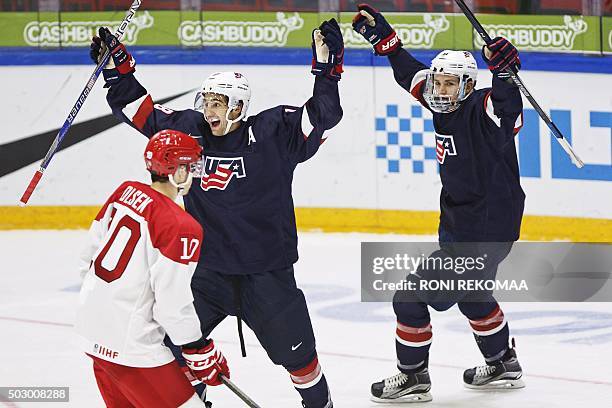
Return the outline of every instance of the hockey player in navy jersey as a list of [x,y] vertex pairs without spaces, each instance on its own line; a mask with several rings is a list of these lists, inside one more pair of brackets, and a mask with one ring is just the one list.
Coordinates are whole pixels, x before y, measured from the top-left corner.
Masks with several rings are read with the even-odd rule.
[[252,329],[273,362],[287,370],[304,406],[310,408],[332,408],[332,403],[327,383],[318,361],[313,331],[304,295],[296,286],[293,265],[298,260],[296,227],[291,189],[293,173],[297,165],[313,156],[325,140],[324,132],[337,124],[342,116],[338,90],[342,69],[344,47],[339,25],[332,18],[313,31],[313,56],[311,73],[315,75],[313,94],[302,106],[278,106],[246,118],[251,92],[246,76],[236,72],[214,73],[207,78],[197,96],[195,108],[175,111],[153,103],[153,99],[134,76],[134,60],[123,45],[104,27],[91,44],[91,57],[97,62],[105,47],[110,48],[112,57],[103,73],[108,89],[107,100],[115,115],[147,137],[164,128],[176,129],[198,138],[203,148],[202,173],[184,199],[186,209],[203,226],[205,241],[192,283],[195,307],[201,322],[202,333],[205,337],[228,315],[238,316],[242,320]]
[[[436,140],[436,151],[442,185],[440,200],[441,212],[439,226],[440,249],[430,256],[441,257],[488,253],[483,276],[495,276],[498,264],[505,258],[519,235],[525,197],[521,187],[514,138],[522,124],[522,100],[518,89],[508,78],[507,69],[520,70],[520,62],[516,48],[504,38],[496,38],[493,44],[483,48],[483,57],[493,75],[492,87],[476,90],[477,66],[473,55],[466,51],[444,51],[435,56],[429,68],[415,59],[403,47],[400,39],[381,13],[366,4],[360,4],[352,28],[373,45],[376,55],[388,56],[396,82],[432,113]],[[418,402],[431,400],[428,366],[429,348],[432,341],[429,306],[438,311],[445,311],[457,303],[460,310],[468,319],[478,346],[487,364],[466,370],[463,379],[466,387],[482,389],[523,387],[522,371],[513,348],[509,347],[509,331],[503,312],[490,292],[482,293],[458,292],[449,294],[399,291],[395,295],[393,305],[397,317],[396,346],[398,374],[371,385],[372,399],[377,402]],[[416,273],[420,279],[444,278],[443,271],[420,270]]]

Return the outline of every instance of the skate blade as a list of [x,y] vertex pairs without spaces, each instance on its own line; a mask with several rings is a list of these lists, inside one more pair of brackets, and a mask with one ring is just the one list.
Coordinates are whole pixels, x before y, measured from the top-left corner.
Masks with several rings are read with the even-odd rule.
[[512,381],[511,379],[497,380],[487,384],[481,385],[473,385],[465,383],[464,384],[465,387],[471,389],[476,390],[493,391],[508,390],[524,388],[525,384],[521,377]]
[[415,394],[410,394],[404,395],[400,397],[392,399],[383,399],[372,396],[370,398],[372,402],[381,403],[391,404],[406,403],[416,403],[427,402],[432,401],[432,395],[428,392],[423,393]]

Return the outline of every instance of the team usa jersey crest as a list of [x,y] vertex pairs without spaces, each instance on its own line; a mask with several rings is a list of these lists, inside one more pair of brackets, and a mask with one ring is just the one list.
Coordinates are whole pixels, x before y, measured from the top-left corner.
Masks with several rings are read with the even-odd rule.
[[241,157],[226,158],[220,157],[206,156],[204,163],[204,172],[201,181],[201,186],[204,191],[207,191],[213,189],[225,190],[228,185],[233,178],[242,178],[246,177],[246,171],[243,158]]
[[447,155],[450,156],[456,156],[457,154],[455,146],[454,141],[453,135],[441,135],[436,133],[436,153],[437,159],[440,164],[443,164]]

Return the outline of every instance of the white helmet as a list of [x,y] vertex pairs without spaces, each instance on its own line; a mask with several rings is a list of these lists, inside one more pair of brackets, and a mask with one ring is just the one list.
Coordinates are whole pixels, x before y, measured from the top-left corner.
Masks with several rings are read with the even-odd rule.
[[[426,79],[425,89],[423,93],[423,97],[433,111],[441,113],[448,113],[457,109],[462,101],[466,99],[472,91],[466,93],[467,84],[470,79],[473,84],[472,90],[474,89],[477,77],[477,64],[472,54],[467,51],[461,51],[445,50],[440,53],[432,60],[429,72]],[[457,95],[439,95],[438,91],[434,86],[434,74],[452,75],[459,78],[459,85]]]
[[[194,106],[196,110],[203,110],[204,105],[203,97],[205,93],[212,93],[224,95],[228,98],[228,110],[226,114],[227,125],[224,134],[228,133],[230,128],[233,123],[241,121],[246,115],[248,108],[251,95],[251,91],[248,81],[245,76],[240,73],[230,71],[225,72],[219,72],[211,74],[204,82],[201,90],[196,96]],[[242,101],[242,108],[240,116],[234,120],[229,119],[230,111],[238,107]]]

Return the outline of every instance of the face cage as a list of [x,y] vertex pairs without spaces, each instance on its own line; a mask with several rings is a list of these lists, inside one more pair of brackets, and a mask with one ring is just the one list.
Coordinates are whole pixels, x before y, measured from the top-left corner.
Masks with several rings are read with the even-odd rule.
[[205,175],[204,171],[204,167],[203,158],[201,158],[198,161],[190,164],[190,175],[191,173],[194,178],[201,178]]
[[434,112],[443,113],[449,113],[458,109],[461,103],[467,97],[466,92],[467,80],[469,77],[465,75],[459,79],[459,84],[457,92],[455,95],[438,95],[434,83],[434,73],[431,72],[427,74],[425,82],[425,88],[423,92],[423,97],[429,106]]
[[[190,163],[189,166],[189,172],[193,177],[200,178],[202,174],[202,171],[203,165],[201,157],[197,162]],[[185,166],[188,164],[184,163],[180,163],[178,166]],[[178,169],[178,167],[177,168],[173,173],[167,175],[167,177],[174,174]],[[152,173],[161,176],[160,174],[150,170]]]
[[[171,184],[178,189],[178,195],[185,195],[187,192],[187,187],[191,185],[193,178],[202,176],[200,175],[196,176],[196,172],[201,175],[202,163],[202,159],[197,162],[191,163],[189,164],[188,173],[187,177],[185,181],[181,183],[176,182],[174,179],[174,174],[170,174],[168,177]],[[180,164],[179,167],[182,166],[187,166],[187,164]]]

